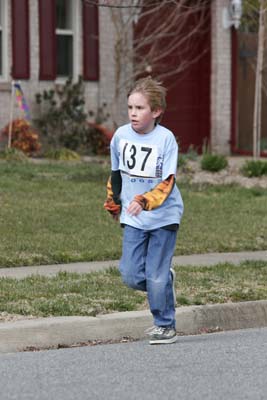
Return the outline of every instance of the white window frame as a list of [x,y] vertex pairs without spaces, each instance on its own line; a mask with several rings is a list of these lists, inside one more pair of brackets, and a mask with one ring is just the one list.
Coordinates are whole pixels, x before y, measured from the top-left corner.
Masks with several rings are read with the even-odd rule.
[[7,32],[8,20],[8,7],[7,0],[0,0],[1,14],[2,21],[0,21],[1,25],[2,37],[2,55],[1,53],[2,59],[2,72],[0,75],[0,82],[6,82],[8,78],[8,36]]
[[[80,66],[79,59],[80,61],[79,52],[79,45],[80,23],[80,11],[81,13],[80,4],[82,3],[76,0],[71,0],[72,16],[72,29],[60,29],[56,28],[56,36],[63,35],[72,36],[73,40],[73,58],[72,62],[73,68],[73,81],[77,81],[79,74],[79,64]],[[68,77],[58,76],[56,78],[56,83],[64,83]]]

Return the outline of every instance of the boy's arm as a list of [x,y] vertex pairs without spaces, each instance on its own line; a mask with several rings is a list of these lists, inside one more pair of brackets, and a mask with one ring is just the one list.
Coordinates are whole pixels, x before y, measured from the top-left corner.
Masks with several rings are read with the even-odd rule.
[[152,190],[141,195],[137,195],[134,197],[134,201],[136,201],[143,209],[144,210],[149,211],[154,209],[162,205],[166,199],[167,199],[173,188],[175,183],[175,174],[174,176],[173,174],[168,176],[168,178],[161,182],[152,189]]
[[104,204],[104,208],[109,212],[115,217],[119,215],[121,210],[120,191],[121,193],[121,178],[120,171],[118,170],[116,171],[111,171],[111,175],[108,180],[107,183],[106,190],[107,188],[107,198]]

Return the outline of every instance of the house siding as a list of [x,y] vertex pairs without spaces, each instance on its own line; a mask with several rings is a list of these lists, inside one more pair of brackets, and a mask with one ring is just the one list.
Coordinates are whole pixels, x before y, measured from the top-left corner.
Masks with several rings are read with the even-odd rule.
[[[111,25],[108,12],[104,12],[100,9],[99,24],[100,59],[99,72],[99,81],[84,81],[85,93],[86,109],[95,111],[104,102],[109,102],[112,98],[114,75],[113,76],[114,68],[112,62],[113,57],[112,52],[112,43],[113,37],[110,28]],[[29,105],[31,115],[36,115],[38,108],[35,101],[35,94],[54,87],[55,81],[50,81],[40,80],[39,76],[40,72],[39,57],[39,21],[38,0],[29,0],[29,19],[30,67],[29,79],[25,80],[21,80],[21,85],[27,101]],[[0,82],[0,129],[4,127],[9,121],[11,97],[11,83],[12,79],[10,75],[7,80]],[[78,59],[76,75],[83,75],[83,59],[82,2],[79,1],[77,20],[77,35],[78,33],[76,56]],[[8,67],[10,71],[12,64],[12,35],[11,12],[11,5],[8,1],[8,47]],[[21,117],[21,113],[14,98],[13,105],[13,119]]]
[[[211,5],[211,90],[211,116],[210,120],[211,126],[210,138],[212,150],[216,152],[226,154],[230,154],[231,120],[231,29],[225,30],[222,25],[222,8],[228,5],[228,0],[212,0]],[[116,114],[118,124],[124,123],[127,119],[126,94],[121,95],[119,100],[114,98],[115,88],[115,73],[114,46],[116,35],[110,17],[110,13],[108,7],[99,7],[99,81],[85,81],[85,91],[86,109],[95,111],[105,103],[116,107],[107,111]],[[38,109],[35,100],[35,94],[54,87],[54,81],[39,81],[40,72],[39,59],[39,35],[38,0],[29,0],[29,8],[30,76],[29,80],[22,80],[21,84],[32,115],[36,115]],[[0,129],[9,122],[11,89],[11,76],[6,82],[0,82]],[[77,65],[76,75],[83,75],[83,30],[82,1],[79,0],[77,20],[77,47],[75,56],[79,61]],[[7,1],[8,11],[8,67],[9,72],[12,64],[12,45],[11,34],[12,30],[11,17],[11,2]],[[13,119],[22,115],[14,99],[13,104]],[[131,66],[126,65],[126,70]]]

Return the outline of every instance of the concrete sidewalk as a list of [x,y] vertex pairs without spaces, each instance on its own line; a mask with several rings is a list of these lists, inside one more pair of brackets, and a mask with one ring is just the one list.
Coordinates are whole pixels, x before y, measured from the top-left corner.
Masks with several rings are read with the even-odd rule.
[[[61,271],[83,273],[89,273],[95,271],[100,271],[112,266],[118,267],[119,260],[112,260],[110,261],[80,262],[74,263],[27,267],[7,268],[0,268],[0,278],[4,277],[8,277],[20,279],[35,274],[47,276],[53,276]],[[228,253],[214,253],[177,256],[173,257],[173,265],[191,266],[212,265],[219,263],[229,262],[234,264],[238,264],[243,261],[250,260],[263,260],[267,261],[267,250],[265,251],[246,252]]]
[[[10,352],[21,351],[34,348],[43,349],[61,346],[69,346],[79,343],[98,340],[119,340],[123,338],[144,339],[144,329],[152,325],[152,318],[149,311],[140,311],[136,312],[123,312],[93,317],[66,317],[42,318],[0,323],[0,352]],[[265,301],[258,301],[201,306],[180,307],[176,309],[177,325],[177,333],[186,335],[214,331],[240,329],[267,326],[267,300]],[[117,265],[119,261],[108,261],[106,262],[79,263],[37,267],[10,268],[0,269],[0,277],[22,278],[31,274],[54,275],[60,271],[86,273]],[[245,260],[267,260],[267,251],[258,252],[224,253],[174,257],[173,265],[211,265],[224,262],[230,262],[237,264]]]

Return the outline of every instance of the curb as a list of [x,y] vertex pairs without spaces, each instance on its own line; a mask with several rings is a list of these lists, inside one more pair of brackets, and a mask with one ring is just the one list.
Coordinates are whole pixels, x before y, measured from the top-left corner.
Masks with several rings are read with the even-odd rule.
[[[126,337],[138,340],[145,338],[144,330],[152,324],[152,318],[149,311],[136,311],[132,312],[123,312],[97,316],[98,317],[64,317],[48,318],[1,323],[0,326],[0,353],[6,353],[37,349],[45,349],[71,346],[80,343],[105,340],[114,341],[120,340]],[[265,301],[256,301],[237,303],[231,303],[200,306],[192,306],[176,308],[177,330],[178,334],[189,335],[216,331],[255,328],[263,327],[267,326],[267,300]]]

